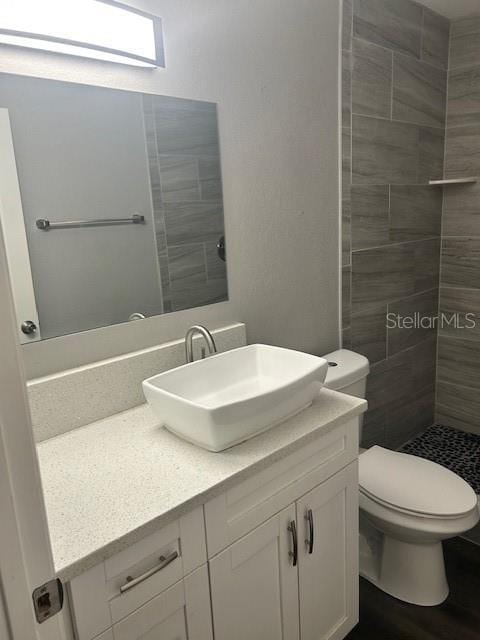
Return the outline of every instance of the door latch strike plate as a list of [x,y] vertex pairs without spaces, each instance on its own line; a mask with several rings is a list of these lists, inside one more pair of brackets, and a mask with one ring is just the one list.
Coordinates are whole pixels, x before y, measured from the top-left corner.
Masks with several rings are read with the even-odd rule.
[[33,592],[32,596],[36,620],[40,624],[60,612],[63,606],[64,594],[62,582],[58,579],[53,579],[37,588]]

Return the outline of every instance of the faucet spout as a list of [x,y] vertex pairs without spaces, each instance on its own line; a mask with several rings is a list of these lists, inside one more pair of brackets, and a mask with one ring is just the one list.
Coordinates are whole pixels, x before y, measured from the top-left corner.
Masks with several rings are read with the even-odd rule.
[[206,343],[210,355],[217,352],[217,348],[212,335],[208,329],[201,325],[195,325],[188,329],[185,338],[185,344],[186,360],[188,364],[194,361],[193,348],[193,337],[198,334],[203,337]]

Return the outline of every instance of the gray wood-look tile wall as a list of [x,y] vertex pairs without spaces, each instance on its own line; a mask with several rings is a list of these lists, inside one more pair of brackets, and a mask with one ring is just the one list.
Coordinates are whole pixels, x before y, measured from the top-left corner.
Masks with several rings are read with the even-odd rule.
[[[442,204],[442,191],[427,186],[428,180],[443,176],[450,22],[411,0],[344,0],[343,42],[342,47],[343,81],[342,119],[343,125],[343,242],[343,345],[367,356],[372,364],[366,393],[370,408],[365,419],[364,442],[366,446],[376,443],[395,448],[434,421],[437,336],[435,328],[397,328],[387,323],[387,314],[427,318],[438,313]],[[462,268],[474,269],[474,264]]]
[[[448,319],[457,314],[457,325],[444,323],[439,332],[436,416],[443,423],[480,434],[480,183],[445,188],[443,220],[440,287],[440,312]],[[448,80],[449,85],[447,113],[445,171],[446,177],[460,177],[480,175],[480,16],[452,22]]]
[[224,224],[220,158],[216,104],[158,96],[143,95],[143,99],[146,136],[156,233],[158,258],[161,276],[164,312],[175,311],[228,300],[227,278],[225,263],[217,256],[216,243],[224,233]]

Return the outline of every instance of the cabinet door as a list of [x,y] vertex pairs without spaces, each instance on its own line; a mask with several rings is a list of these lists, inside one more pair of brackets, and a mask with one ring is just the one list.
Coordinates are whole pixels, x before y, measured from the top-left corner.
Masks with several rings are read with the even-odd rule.
[[[356,461],[307,494],[297,502],[297,512],[302,543],[299,555],[299,591],[301,640],[341,640],[358,621],[358,469]],[[310,544],[313,529],[313,546]]]
[[207,565],[204,565],[164,592],[151,600],[120,622],[113,626],[113,634],[114,640],[212,640],[210,597]]
[[289,527],[295,520],[295,506],[291,505],[213,558],[210,562],[210,573],[215,640],[299,640],[298,590],[298,571],[289,552],[293,552],[293,538]]

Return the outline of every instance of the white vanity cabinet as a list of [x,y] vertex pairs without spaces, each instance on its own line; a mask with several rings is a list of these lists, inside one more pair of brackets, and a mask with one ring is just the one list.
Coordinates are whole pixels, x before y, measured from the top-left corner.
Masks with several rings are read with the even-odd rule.
[[358,423],[356,419],[337,427],[206,504],[205,515],[215,640],[341,640],[358,621]]
[[238,480],[201,506],[70,581],[69,594],[77,640],[246,640],[341,640],[358,621],[358,418],[334,425],[327,433],[320,433],[285,456],[272,457],[254,474]]
[[357,465],[355,461],[210,560],[210,574],[215,640],[340,640],[351,630],[358,620],[358,502]]

